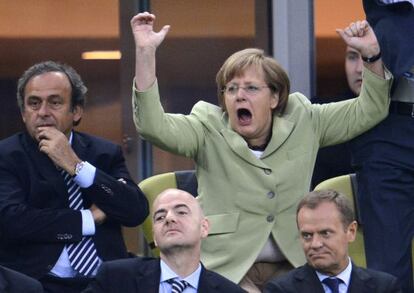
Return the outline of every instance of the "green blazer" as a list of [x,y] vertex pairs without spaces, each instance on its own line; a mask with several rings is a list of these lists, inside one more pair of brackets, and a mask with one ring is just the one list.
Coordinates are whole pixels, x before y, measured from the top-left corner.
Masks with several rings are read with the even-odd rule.
[[195,159],[198,184],[199,199],[211,225],[209,236],[202,244],[202,261],[207,268],[217,272],[234,282],[238,283],[252,265],[271,233],[290,263],[296,267],[305,264],[305,258],[299,241],[295,217],[296,207],[301,198],[308,192],[317,152],[319,147],[347,141],[369,129],[386,117],[388,109],[391,79],[381,79],[366,69],[364,73],[364,84],[359,98],[335,103],[320,105],[312,105],[306,97],[299,93],[291,93],[285,112],[281,115],[274,114],[272,137],[261,158],[256,158],[249,149],[245,140],[230,128],[227,114],[218,106],[201,101],[196,104],[189,115],[164,113],[160,100],[157,83],[145,92],[138,92],[134,88],[133,101],[134,121],[138,132],[145,139],[164,150]]

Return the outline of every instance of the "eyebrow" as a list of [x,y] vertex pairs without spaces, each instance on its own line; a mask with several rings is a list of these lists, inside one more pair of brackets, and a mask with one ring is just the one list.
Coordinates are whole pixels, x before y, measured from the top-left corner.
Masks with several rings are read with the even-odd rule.
[[[184,204],[178,204],[173,207],[174,211],[176,209],[183,208],[183,207],[190,211],[190,209],[188,205]],[[156,215],[164,213],[168,212],[167,211],[167,210],[163,208],[164,209],[160,209],[154,212],[153,218],[157,217],[156,216]]]

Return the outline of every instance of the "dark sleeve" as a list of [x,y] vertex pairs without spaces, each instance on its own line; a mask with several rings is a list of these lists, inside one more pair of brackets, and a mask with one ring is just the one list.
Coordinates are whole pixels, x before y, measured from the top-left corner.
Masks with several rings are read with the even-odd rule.
[[[8,160],[5,156],[0,155],[0,230],[2,241],[9,242],[30,243],[59,242],[63,243],[80,241],[82,236],[81,225],[82,220],[81,213],[68,208],[64,209],[55,208],[58,205],[58,195],[50,183],[40,179],[33,182],[28,182],[27,174],[21,175],[20,169],[15,168],[12,161]],[[45,204],[44,200],[54,203],[55,209]]]
[[90,282],[88,286],[82,293],[98,293],[111,292],[107,281],[111,280],[111,276],[107,276],[107,267],[106,263],[103,263],[99,269],[99,270],[95,278]]
[[274,281],[271,281],[267,283],[263,292],[266,293],[279,293],[277,292],[284,293],[288,291],[283,290],[283,289],[278,283]]
[[110,158],[106,158],[109,162],[104,163],[105,167],[95,166],[97,168],[93,184],[88,188],[82,190],[85,196],[89,199],[91,203],[95,203],[98,207],[104,211],[109,220],[117,222],[122,225],[127,226],[135,226],[143,222],[149,213],[148,203],[145,196],[136,184],[132,180],[126,167],[125,160],[120,147],[117,145],[115,154]]

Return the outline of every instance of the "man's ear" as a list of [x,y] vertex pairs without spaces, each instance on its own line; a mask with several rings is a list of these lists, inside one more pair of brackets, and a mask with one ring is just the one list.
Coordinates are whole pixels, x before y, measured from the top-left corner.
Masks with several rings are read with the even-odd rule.
[[73,112],[73,120],[74,124],[76,124],[81,120],[83,113],[83,107],[82,107],[79,105],[78,105],[74,107]]
[[349,243],[354,241],[356,237],[357,229],[358,224],[356,223],[358,222],[354,221],[348,226],[347,231],[347,235],[348,241]]
[[201,224],[201,238],[206,238],[208,236],[210,224],[207,218],[203,218]]

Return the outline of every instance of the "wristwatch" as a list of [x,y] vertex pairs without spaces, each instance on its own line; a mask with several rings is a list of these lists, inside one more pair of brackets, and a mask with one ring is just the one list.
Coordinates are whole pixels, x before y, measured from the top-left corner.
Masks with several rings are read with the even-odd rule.
[[361,58],[364,62],[368,63],[372,63],[376,61],[381,58],[381,50],[378,54],[371,57],[369,57],[361,56]]
[[77,176],[80,172],[84,166],[85,164],[85,162],[83,161],[80,162],[75,165],[75,176]]

